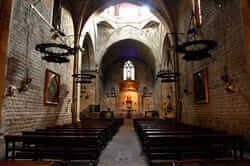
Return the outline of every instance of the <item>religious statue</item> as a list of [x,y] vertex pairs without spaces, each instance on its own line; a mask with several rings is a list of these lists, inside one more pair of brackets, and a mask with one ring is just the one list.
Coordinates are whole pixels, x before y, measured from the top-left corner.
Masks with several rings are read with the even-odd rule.
[[132,107],[132,97],[131,96],[127,96],[126,105],[127,103],[127,108],[130,110]]

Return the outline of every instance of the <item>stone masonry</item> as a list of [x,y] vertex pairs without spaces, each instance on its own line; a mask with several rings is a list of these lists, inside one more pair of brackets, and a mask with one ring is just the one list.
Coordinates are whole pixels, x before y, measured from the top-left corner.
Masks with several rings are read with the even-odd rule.
[[[39,128],[44,128],[58,124],[71,123],[71,114],[72,84],[73,58],[71,58],[71,62],[67,64],[61,64],[47,63],[40,58],[45,55],[43,55],[35,50],[36,44],[52,42],[63,42],[59,40],[55,41],[50,40],[51,35],[50,28],[29,5],[26,1],[14,0],[13,4],[10,29],[9,40],[8,59],[5,85],[6,89],[10,86],[16,87],[16,91],[15,96],[5,96],[4,100],[2,113],[3,117],[2,122],[3,123],[1,131],[5,134],[17,134],[25,130],[33,130]],[[47,68],[59,74],[61,79],[60,90],[60,101],[58,105],[44,105],[44,98],[45,71]],[[51,23],[53,7],[53,1],[47,0],[40,2],[35,6],[47,20]],[[63,29],[66,34],[73,34],[73,26],[71,17],[67,11],[63,9],[62,14],[62,25]],[[22,82],[27,76],[32,79],[32,81],[27,91],[18,92]],[[0,155],[3,159],[3,150],[1,144]],[[31,4],[33,1],[29,1]]]
[[[244,135],[249,143],[250,137],[250,132],[249,127],[250,123],[249,100],[249,82],[247,70],[243,23],[241,16],[241,10],[240,5],[241,1],[234,0],[223,2],[222,8],[220,8],[214,3],[208,0],[204,0],[202,3],[202,10],[203,22],[201,31],[203,36],[200,36],[201,39],[210,39],[218,42],[218,48],[210,53],[214,56],[210,59],[203,60],[199,62],[187,62],[182,59],[180,55],[181,84],[182,118],[182,122],[190,124],[199,125],[205,127],[210,127],[223,130],[226,130],[231,133],[240,134]],[[193,96],[193,74],[207,67],[208,69],[208,74],[209,104],[195,104]],[[240,88],[243,95],[236,93],[232,93],[225,91],[226,83],[221,78],[225,72],[224,71],[224,66],[227,66],[229,78],[234,82],[236,86]],[[180,31],[185,30],[183,26],[180,26]],[[188,89],[188,93],[184,93],[184,89]],[[189,18],[187,17],[185,22],[188,23]],[[242,97],[247,95],[247,98]],[[187,12],[186,15],[190,15]],[[186,28],[189,25],[185,25]]]

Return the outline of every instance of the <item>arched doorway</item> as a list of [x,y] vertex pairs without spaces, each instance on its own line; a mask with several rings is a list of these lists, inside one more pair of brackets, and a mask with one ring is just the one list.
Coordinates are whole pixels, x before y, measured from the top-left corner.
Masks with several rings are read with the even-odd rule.
[[[155,83],[154,75],[155,71],[156,61],[151,49],[146,45],[139,41],[128,39],[127,40],[123,40],[113,44],[112,46],[107,49],[102,59],[101,64],[101,70],[103,77],[103,89],[101,107],[104,109],[109,109],[114,112],[115,117],[127,117],[129,111],[134,118],[144,117],[144,111],[151,110],[153,109],[153,94]],[[144,87],[148,87],[148,91],[147,96],[143,94]]]
[[[69,8],[72,12],[72,16],[74,20],[76,39],[75,40],[75,44],[78,45],[79,37],[79,36],[81,36],[76,34],[81,34],[82,29],[84,28],[87,21],[90,17],[90,16],[94,16],[98,14],[104,10],[104,9],[114,5],[116,5],[123,2],[128,2],[139,6],[148,5],[150,8],[153,14],[154,14],[160,19],[167,30],[168,31],[174,31],[174,28],[172,20],[168,10],[166,7],[167,6],[166,2],[162,0],[149,2],[147,4],[140,1],[132,0],[126,1],[128,0],[116,0],[114,1],[112,0],[108,2],[104,1],[98,1],[98,3],[91,3],[91,8],[87,8],[90,3],[85,3],[77,0],[73,2],[63,1],[65,8]],[[152,51],[157,54],[155,55],[159,55],[162,53],[158,50],[162,50],[160,49],[157,50],[159,51]],[[100,59],[95,59],[98,65],[100,63],[101,56],[99,56]],[[100,52],[96,52],[95,55],[96,57],[96,54],[101,55]],[[72,5],[72,3],[76,4],[78,5]],[[160,59],[156,58],[156,61]],[[95,36],[95,40],[96,38],[98,36]],[[125,37],[123,40],[126,39]]]

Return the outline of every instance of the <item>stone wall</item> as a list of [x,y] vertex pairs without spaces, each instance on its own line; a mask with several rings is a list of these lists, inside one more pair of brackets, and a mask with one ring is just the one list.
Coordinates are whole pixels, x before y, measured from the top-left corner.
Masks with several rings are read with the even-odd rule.
[[[72,87],[72,79],[73,61],[72,57],[70,63],[64,64],[47,63],[40,58],[45,55],[43,55],[35,50],[36,44],[52,42],[63,42],[61,41],[51,41],[50,37],[52,35],[50,27],[34,12],[26,1],[13,0],[13,4],[10,28],[8,52],[8,63],[5,65],[7,70],[6,75],[5,89],[12,86],[16,88],[16,92],[14,96],[5,96],[3,101],[2,122],[3,120],[2,130],[4,134],[17,134],[24,130],[33,130],[39,128],[43,128],[58,124],[71,123],[71,109]],[[60,103],[57,105],[44,105],[45,70],[49,69],[60,75]],[[35,6],[47,20],[51,23],[53,2],[54,1],[46,0],[40,2]],[[73,26],[71,18],[67,11],[63,9],[62,20],[62,25],[63,29],[66,34],[73,34]],[[27,76],[33,80],[26,91],[19,91],[22,82]],[[1,151],[1,158],[3,153]],[[28,1],[32,3],[34,1]]]
[[162,83],[160,84],[159,99],[160,99],[159,103],[159,107],[158,109],[161,114],[162,118],[166,117],[169,118],[175,118],[176,116],[176,105],[175,96],[176,98],[175,91],[175,84],[173,83]]
[[92,80],[92,83],[88,84],[81,84],[80,101],[80,112],[84,111],[89,105],[93,105],[97,104],[96,101],[96,82],[97,82],[96,80]]
[[[181,85],[181,94],[183,107],[182,114],[182,121],[185,123],[198,125],[206,127],[210,127],[229,131],[231,133],[235,133],[244,135],[250,140],[250,133],[249,126],[250,122],[249,101],[249,80],[247,70],[245,45],[244,36],[244,30],[241,15],[240,1],[236,0],[227,1],[223,1],[222,8],[219,8],[213,1],[207,0],[202,0],[202,10],[203,22],[201,31],[203,36],[200,36],[201,39],[207,39],[216,40],[218,43],[218,48],[211,52],[213,56],[212,58],[203,60],[198,62],[186,62],[180,57]],[[208,86],[209,100],[208,104],[195,104],[193,96],[194,95],[193,88],[193,74],[207,67],[208,69]],[[226,84],[221,78],[224,73],[224,66],[227,66],[229,75],[236,87],[239,87],[242,93],[230,93],[225,90]],[[182,13],[183,22],[186,24],[180,24],[179,29],[180,32],[187,30],[188,25],[191,13]],[[184,93],[184,89],[188,90]],[[181,20],[181,15],[179,19]]]

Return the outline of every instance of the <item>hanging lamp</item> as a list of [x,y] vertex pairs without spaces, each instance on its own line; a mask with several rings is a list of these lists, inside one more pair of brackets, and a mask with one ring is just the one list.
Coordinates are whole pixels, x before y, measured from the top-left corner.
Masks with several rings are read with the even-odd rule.
[[77,74],[73,74],[72,77],[75,78],[76,83],[83,84],[88,84],[92,83],[92,79],[94,79],[97,77],[93,74],[92,74],[84,72],[85,73]]
[[[81,84],[88,84],[92,83],[92,80],[96,78],[96,74],[92,74],[94,73],[98,73],[97,67],[96,65],[96,70],[90,70],[90,63],[87,59],[86,61],[89,63],[87,63],[87,67],[84,69],[82,69],[81,73],[77,73],[72,75],[73,78],[76,78],[74,79],[76,83]],[[86,44],[83,50],[79,50],[82,51],[82,54],[83,58],[89,56],[89,49],[88,44]]]
[[157,78],[161,78],[161,82],[164,83],[169,83],[176,82],[179,75],[178,73],[167,70],[168,71],[164,70],[162,71],[161,71],[157,74]]
[[[187,32],[187,41],[180,45],[177,45],[176,50],[177,52],[184,53],[185,55],[183,58],[184,60],[189,61],[197,61],[207,58],[213,56],[208,52],[214,49],[218,46],[217,42],[213,40],[197,40],[196,37],[197,33],[201,32],[200,27],[201,29],[200,25],[195,27],[192,27],[192,25],[193,19],[197,19],[195,16],[194,12],[191,17],[189,28]],[[188,38],[191,38],[191,40],[188,40]]]
[[41,44],[37,44],[35,48],[35,50],[40,52],[44,54],[44,57],[43,55],[42,60],[44,60],[50,63],[67,63],[71,60],[67,59],[69,58],[67,57],[75,54],[75,49],[70,47],[65,44],[55,43],[43,43]]
[[[161,82],[164,83],[171,83],[176,82],[179,76],[179,73],[175,72],[175,68],[174,65],[175,67],[173,60],[175,51],[173,54],[173,52],[174,50],[168,38],[168,48],[167,53],[166,60],[164,60],[163,68],[158,72],[157,77],[157,78],[161,78]],[[167,63],[166,61],[167,59]]]
[[79,84],[88,84],[92,83],[92,80],[95,79],[96,79],[96,74],[92,74],[94,73],[98,73],[98,72],[97,68],[96,70],[91,70],[88,68],[86,69],[81,71],[81,73],[77,74],[73,74],[72,77],[75,78],[75,82]]
[[44,54],[44,56],[42,56],[42,60],[53,63],[67,63],[71,61],[67,58],[70,56],[75,55],[77,50],[84,51],[82,48],[73,47],[75,48],[73,48],[68,45],[74,45],[73,41],[75,40],[71,37],[75,37],[75,35],[65,35],[62,31],[54,29],[50,31],[52,32],[50,40],[55,40],[59,39],[62,43],[54,42],[45,43],[37,44],[35,48],[35,50],[40,52]]

